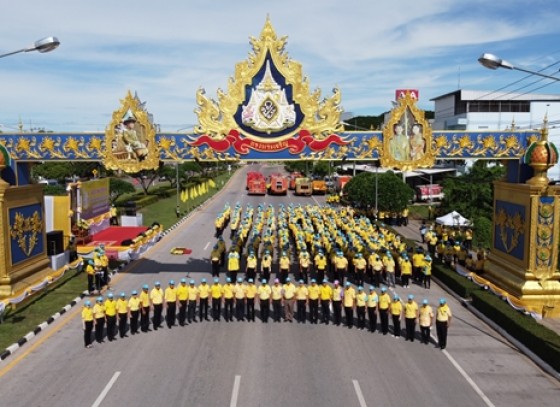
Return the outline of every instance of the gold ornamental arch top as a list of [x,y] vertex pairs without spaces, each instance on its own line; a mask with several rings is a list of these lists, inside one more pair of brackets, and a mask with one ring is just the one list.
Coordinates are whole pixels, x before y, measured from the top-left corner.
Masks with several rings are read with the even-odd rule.
[[[195,110],[200,124],[195,127],[195,133],[205,135],[216,141],[225,139],[231,131],[238,131],[251,140],[280,142],[291,138],[302,130],[306,130],[316,139],[325,139],[331,134],[337,134],[345,131],[340,118],[341,110],[341,95],[338,88],[333,89],[333,95],[327,98],[321,99],[321,91],[317,89],[311,92],[308,79],[303,76],[301,64],[289,58],[284,49],[287,41],[287,36],[278,38],[268,16],[259,38],[249,37],[252,48],[248,60],[236,64],[234,76],[229,78],[227,93],[218,88],[216,101],[207,97],[204,89],[200,88],[195,96],[198,106]],[[260,101],[254,114],[263,118],[260,128],[249,120],[247,126],[240,122],[240,114],[241,108],[245,112],[250,103],[248,94],[254,95],[260,91],[273,97]],[[265,124],[275,120],[277,111],[282,113],[282,106],[297,109],[288,113],[288,117],[297,117],[292,123],[288,119],[285,127],[271,125],[267,130]],[[280,101],[285,97],[287,89],[290,96],[283,106]],[[283,87],[274,81],[279,78],[283,83]],[[255,79],[259,75],[260,84]],[[267,106],[271,106],[271,110],[267,111]]]
[[156,143],[155,129],[149,118],[148,113],[145,109],[144,105],[137,96],[128,91],[127,95],[121,101],[121,107],[113,113],[111,122],[105,132],[105,151],[103,164],[107,169],[120,170],[129,173],[136,173],[143,170],[151,170],[159,167],[159,149]]

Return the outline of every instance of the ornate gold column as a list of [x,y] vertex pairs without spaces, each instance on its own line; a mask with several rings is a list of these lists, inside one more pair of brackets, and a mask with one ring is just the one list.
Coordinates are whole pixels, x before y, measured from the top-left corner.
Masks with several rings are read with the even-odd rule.
[[548,185],[547,170],[558,161],[558,152],[555,146],[547,140],[548,133],[545,122],[541,141],[535,142],[529,147],[523,159],[525,163],[533,168],[535,175],[524,184],[514,184],[501,181],[495,182],[493,236],[491,252],[485,267],[485,277],[515,297],[528,309],[549,317],[560,317],[560,274],[558,270],[558,254],[560,223],[560,187]]

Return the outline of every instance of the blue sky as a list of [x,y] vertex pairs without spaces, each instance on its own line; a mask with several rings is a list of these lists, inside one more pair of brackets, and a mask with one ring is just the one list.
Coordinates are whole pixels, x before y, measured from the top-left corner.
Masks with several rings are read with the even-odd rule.
[[[28,0],[4,2],[0,15],[0,54],[22,48],[45,36],[56,35],[62,45],[50,54],[26,53],[0,59],[0,130],[8,132],[16,128],[20,117],[26,128],[37,127],[55,131],[103,131],[128,90],[136,91],[163,131],[171,131],[190,127],[197,122],[195,96],[197,88],[204,87],[208,96],[215,97],[218,88],[226,89],[236,63],[246,59],[250,51],[249,36],[258,36],[268,14],[278,36],[288,35],[287,51],[291,58],[301,63],[313,89],[319,88],[326,97],[336,85],[341,89],[343,109],[358,115],[377,115],[390,109],[396,88],[419,88],[421,109],[433,109],[432,98],[461,88],[492,91],[523,78],[523,73],[503,70],[491,71],[480,66],[476,59],[484,52],[492,52],[517,65],[536,71],[560,60],[560,4],[555,0],[361,0],[284,0],[280,2],[248,1],[135,0],[107,1]],[[537,92],[542,93],[559,93],[560,84],[552,83]],[[559,64],[545,72],[553,75],[558,72]],[[526,81],[507,87],[508,91],[524,85]]]

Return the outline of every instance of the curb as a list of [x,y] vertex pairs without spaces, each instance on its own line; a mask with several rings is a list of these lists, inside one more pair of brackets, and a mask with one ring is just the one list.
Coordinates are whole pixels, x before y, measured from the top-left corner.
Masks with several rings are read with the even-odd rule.
[[551,366],[549,364],[534,353],[523,344],[512,336],[506,331],[492,320],[472,306],[469,301],[461,297],[432,275],[432,280],[437,283],[439,287],[445,291],[455,299],[470,312],[507,340],[541,369],[558,380],[560,380],[560,372],[558,372]]
[[13,344],[7,347],[4,351],[0,353],[0,360],[4,360],[15,352],[34,337],[38,335],[42,331],[46,329],[48,325],[52,324],[56,320],[59,318],[77,304],[87,295],[84,291],[79,297],[77,297],[59,311],[50,317],[45,321],[37,326],[34,330],[29,332]]

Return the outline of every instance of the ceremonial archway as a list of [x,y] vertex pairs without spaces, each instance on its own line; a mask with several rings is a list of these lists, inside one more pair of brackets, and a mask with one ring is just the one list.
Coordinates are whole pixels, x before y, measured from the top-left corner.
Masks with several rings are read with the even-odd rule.
[[[404,170],[434,166],[435,160],[500,159],[508,166],[506,180],[496,183],[493,247],[487,272],[490,278],[530,308],[539,311],[545,306],[554,309],[550,314],[560,314],[560,275],[557,268],[558,258],[560,207],[557,188],[548,186],[546,170],[557,161],[556,148],[547,141],[546,122],[542,131],[489,131],[479,132],[433,131],[416,103],[415,96],[408,92],[399,99],[382,131],[346,131],[342,122],[342,91],[335,88],[330,96],[322,98],[320,89],[312,90],[300,63],[289,58],[285,50],[286,37],[278,37],[268,17],[259,37],[250,37],[252,50],[247,60],[237,64],[226,91],[218,90],[216,100],[208,97],[203,88],[196,93],[198,124],[193,133],[157,133],[144,104],[128,91],[104,133],[0,134],[0,142],[11,159],[4,176],[5,181],[0,192],[0,227],[4,232],[4,247],[13,248],[18,242],[5,231],[15,228],[14,219],[9,214],[14,208],[25,214],[39,202],[8,202],[6,191],[29,187],[28,163],[57,160],[102,161],[107,168],[133,172],[156,168],[160,163],[190,160],[263,160],[379,160],[382,166]],[[0,264],[6,265],[6,273],[0,276],[0,284],[12,284],[13,257],[0,249]],[[44,249],[38,253],[30,252],[26,261],[35,262],[46,257]],[[45,231],[34,235],[40,247]],[[21,231],[21,236],[28,236],[30,231]]]

